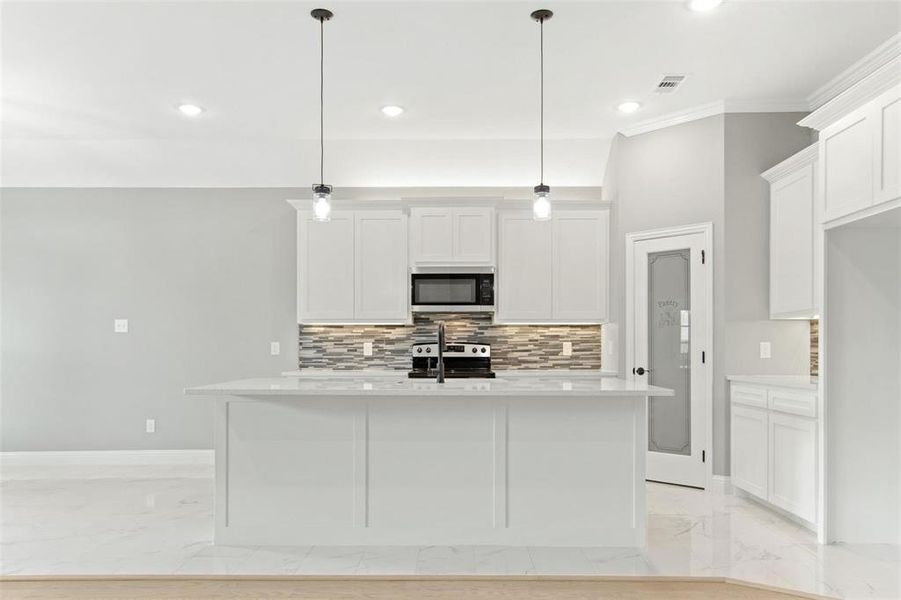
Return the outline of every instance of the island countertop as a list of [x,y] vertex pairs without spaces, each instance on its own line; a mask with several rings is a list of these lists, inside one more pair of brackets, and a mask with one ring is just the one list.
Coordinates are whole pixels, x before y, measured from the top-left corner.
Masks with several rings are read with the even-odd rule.
[[622,397],[626,396],[643,397],[674,396],[673,390],[649,385],[640,380],[624,379],[599,375],[567,374],[520,377],[499,377],[495,379],[448,379],[443,385],[431,380],[406,378],[405,374],[368,373],[360,371],[326,376],[308,377],[288,376],[237,380],[185,389],[185,394],[192,396],[361,396],[384,397],[413,396],[511,396]]

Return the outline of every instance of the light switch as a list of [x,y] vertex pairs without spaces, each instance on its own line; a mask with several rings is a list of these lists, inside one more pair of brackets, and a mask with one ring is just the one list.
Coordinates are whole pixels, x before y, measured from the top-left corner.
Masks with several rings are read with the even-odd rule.
[[371,341],[367,341],[363,343],[363,355],[366,356],[372,356],[373,352],[373,344]]
[[128,319],[114,319],[114,333],[128,333]]
[[570,341],[564,341],[563,344],[563,348],[562,352],[563,356],[572,356],[572,342]]
[[270,352],[272,356],[275,356],[280,354],[280,343],[274,341],[270,343]]
[[761,359],[771,359],[771,342],[760,342],[759,349],[759,354]]
[[155,419],[147,419],[145,423],[145,429],[146,433],[155,433]]

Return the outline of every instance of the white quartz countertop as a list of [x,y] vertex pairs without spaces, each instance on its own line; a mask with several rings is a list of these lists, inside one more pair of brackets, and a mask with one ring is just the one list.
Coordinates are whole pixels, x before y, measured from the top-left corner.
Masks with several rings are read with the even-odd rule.
[[798,388],[803,389],[816,390],[818,385],[818,377],[808,376],[780,375],[730,375],[726,377],[730,382],[751,384],[767,386],[786,387]]
[[185,394],[191,396],[431,396],[569,396],[573,397],[674,396],[673,390],[649,385],[641,381],[602,376],[598,374],[593,376],[557,374],[528,377],[499,377],[495,379],[449,379],[441,385],[432,380],[410,379],[403,373],[388,375],[383,372],[369,373],[358,371],[340,375],[306,377],[290,376],[238,380],[185,389]]

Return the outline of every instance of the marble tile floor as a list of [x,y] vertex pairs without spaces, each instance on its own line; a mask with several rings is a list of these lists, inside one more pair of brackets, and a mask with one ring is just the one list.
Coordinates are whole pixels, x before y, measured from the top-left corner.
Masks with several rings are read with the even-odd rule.
[[458,546],[450,547],[243,547],[212,545],[212,476],[211,467],[186,466],[68,467],[4,467],[0,476],[0,575],[174,574],[539,574],[721,576],[840,598],[901,598],[901,552],[897,546],[863,545],[818,546],[812,533],[740,496],[648,483],[649,521],[647,547],[640,549]]

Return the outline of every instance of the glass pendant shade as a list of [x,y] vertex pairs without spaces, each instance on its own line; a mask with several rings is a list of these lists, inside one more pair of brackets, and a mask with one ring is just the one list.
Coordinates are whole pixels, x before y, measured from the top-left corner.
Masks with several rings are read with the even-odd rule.
[[534,187],[533,216],[533,220],[538,221],[545,221],[551,218],[552,209],[549,185],[539,185]]
[[332,187],[320,184],[313,187],[313,217],[315,221],[325,222],[330,220],[331,205],[330,202]]

